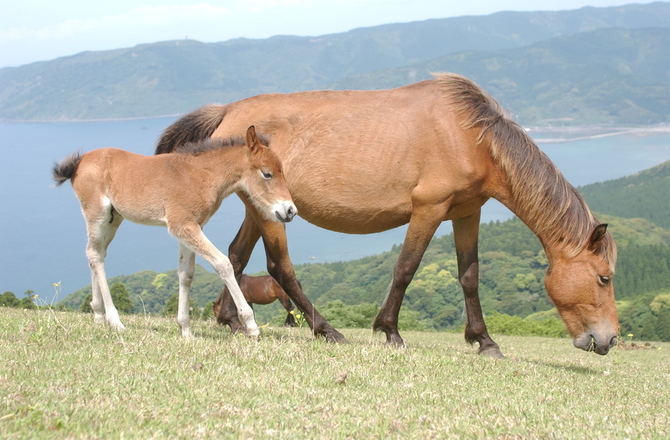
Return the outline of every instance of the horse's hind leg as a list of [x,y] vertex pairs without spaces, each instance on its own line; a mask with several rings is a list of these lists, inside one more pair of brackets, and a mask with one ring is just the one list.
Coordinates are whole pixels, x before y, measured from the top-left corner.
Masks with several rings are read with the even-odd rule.
[[186,245],[179,241],[179,257],[178,268],[179,290],[179,296],[177,318],[177,322],[182,332],[182,337],[191,337],[190,324],[190,306],[189,302],[190,294],[190,289],[194,275],[195,265],[195,253]]
[[108,247],[115,235],[123,219],[118,213],[113,214],[113,209],[108,201],[102,204],[99,215],[94,215],[89,212],[84,214],[87,220],[88,238],[86,252],[91,271],[92,289],[92,298],[91,305],[96,323],[107,323],[113,327],[120,330],[125,328],[120,319],[118,312],[113,303],[106,276],[104,264]]
[[470,343],[479,342],[479,354],[500,358],[503,357],[499,347],[488,334],[484,320],[478,293],[479,274],[478,255],[478,235],[481,210],[474,214],[453,221],[454,238],[458,264],[459,278],[464,294],[467,320],[465,331],[465,340]]

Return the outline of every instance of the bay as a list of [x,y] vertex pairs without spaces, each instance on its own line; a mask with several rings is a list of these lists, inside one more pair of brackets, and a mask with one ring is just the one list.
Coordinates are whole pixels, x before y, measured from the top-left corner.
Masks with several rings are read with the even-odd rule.
[[[28,123],[0,124],[0,146],[3,156],[0,166],[0,292],[13,291],[19,299],[25,291],[32,290],[43,301],[52,302],[56,289],[52,284],[61,282],[59,301],[68,294],[90,283],[88,264],[85,256],[86,233],[78,202],[69,184],[54,189],[51,177],[51,165],[76,150],[86,151],[103,147],[116,147],[142,154],[153,155],[156,139],[175,118],[157,118],[138,120],[56,123]],[[670,159],[670,132],[642,136],[631,134],[585,139],[564,143],[545,143],[538,137],[539,144],[574,186],[614,179],[646,169]],[[403,240],[406,227],[371,235],[346,235],[318,228],[299,218],[287,225],[291,258],[294,264],[350,260],[386,251]],[[110,248],[106,263],[108,277],[131,274],[143,270],[163,271],[175,269],[177,264],[177,245],[164,228],[143,226],[124,222]],[[243,205],[234,195],[225,200],[220,209],[205,228],[205,233],[224,253],[237,232],[244,216]],[[484,207],[482,222],[509,219],[513,215],[497,202],[491,201]],[[247,272],[254,273],[265,269],[265,256],[260,243],[253,253]],[[445,222],[438,231],[437,236],[451,233],[451,223]],[[211,270],[205,262],[198,257],[198,263]]]

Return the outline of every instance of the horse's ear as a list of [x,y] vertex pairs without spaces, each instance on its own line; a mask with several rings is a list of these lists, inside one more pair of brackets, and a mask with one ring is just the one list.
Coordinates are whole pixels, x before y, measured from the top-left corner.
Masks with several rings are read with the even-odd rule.
[[601,224],[596,227],[592,233],[590,240],[589,247],[590,249],[594,249],[600,244],[604,237],[607,231],[608,224]]
[[251,125],[248,129],[246,135],[246,143],[249,148],[253,151],[259,144],[259,142],[255,128],[255,126]]

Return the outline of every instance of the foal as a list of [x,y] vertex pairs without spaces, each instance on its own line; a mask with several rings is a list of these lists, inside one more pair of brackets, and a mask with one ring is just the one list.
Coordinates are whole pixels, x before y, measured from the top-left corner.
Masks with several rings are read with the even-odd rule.
[[[287,294],[275,279],[271,275],[259,276],[250,276],[243,274],[240,279],[239,286],[248,304],[253,308],[253,304],[264,305],[270,304],[277,300],[281,303],[288,313],[284,325],[292,327],[298,326],[292,313],[294,306]],[[225,287],[213,304],[213,312],[219,324],[229,324],[225,319],[225,315],[219,319],[219,313],[221,306],[221,302],[224,295],[228,295],[229,288]]]
[[87,226],[88,240],[86,251],[92,275],[92,307],[96,323],[107,323],[120,330],[124,328],[111,297],[104,269],[104,261],[108,247],[124,217],[139,224],[167,226],[168,232],[179,241],[179,302],[177,320],[184,337],[191,337],[189,317],[189,294],[194,271],[195,252],[201,255],[214,269],[228,287],[233,297],[240,319],[245,323],[247,335],[258,336],[259,330],[251,310],[237,284],[231,263],[203,234],[202,228],[218,209],[223,199],[235,191],[244,194],[264,216],[273,221],[290,222],[297,212],[288,190],[279,159],[266,145],[262,145],[252,125],[246,132],[246,144],[242,138],[215,139],[188,145],[182,152],[157,156],[143,156],[112,148],[102,148],[83,154],[75,153],[52,167],[57,187],[69,179],[80,202]]

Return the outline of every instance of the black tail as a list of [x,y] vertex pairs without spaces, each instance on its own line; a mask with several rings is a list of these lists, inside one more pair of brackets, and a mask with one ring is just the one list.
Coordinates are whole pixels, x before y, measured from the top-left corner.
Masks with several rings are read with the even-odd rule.
[[222,105],[209,105],[198,109],[184,116],[168,127],[164,132],[158,142],[155,152],[156,155],[172,152],[182,145],[189,143],[195,143],[209,138],[220,124],[225,116],[225,112],[226,107]]
[[60,186],[66,181],[73,178],[73,177],[82,158],[83,154],[81,152],[77,152],[72,154],[64,159],[59,163],[54,164],[52,171],[53,178],[56,183],[56,186]]

